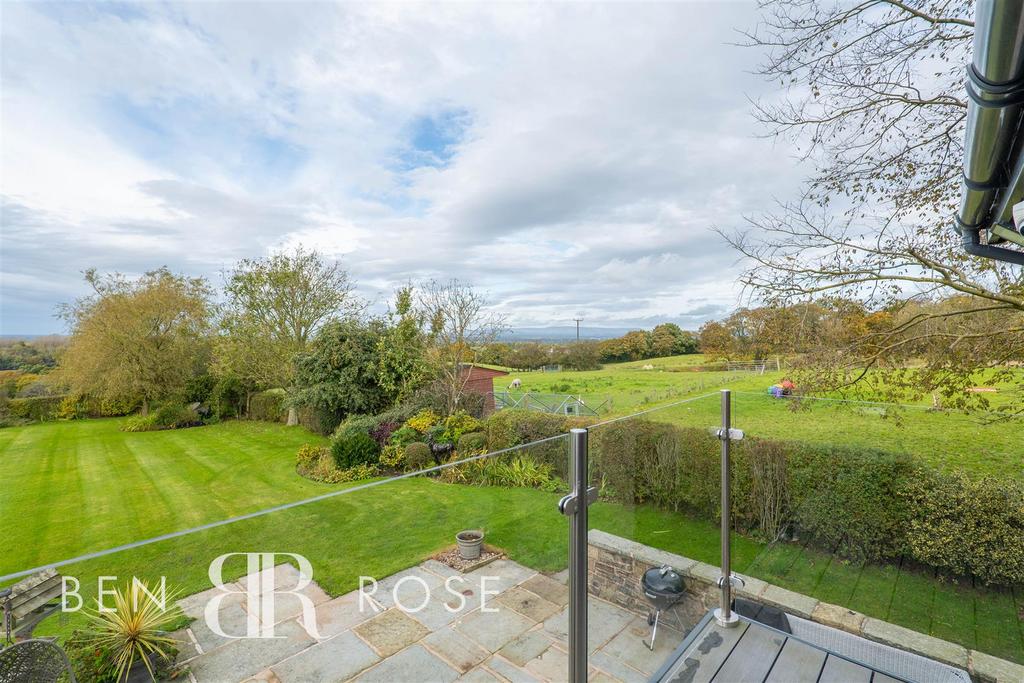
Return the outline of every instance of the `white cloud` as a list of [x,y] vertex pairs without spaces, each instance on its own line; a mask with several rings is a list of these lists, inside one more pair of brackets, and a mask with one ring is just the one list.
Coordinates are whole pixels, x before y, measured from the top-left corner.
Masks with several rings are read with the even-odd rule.
[[343,259],[371,300],[386,299],[390,288],[411,278],[458,276],[487,289],[515,324],[562,323],[579,310],[595,323],[637,324],[669,316],[696,322],[736,303],[734,256],[707,230],[713,224],[728,226],[795,186],[795,163],[755,135],[745,96],[769,90],[746,73],[760,56],[726,44],[757,19],[754,6],[733,3],[494,5],[467,4],[191,3],[180,5],[65,5],[24,3],[4,6],[0,162],[3,200],[0,296],[3,332],[47,332],[56,328],[52,308],[82,292],[78,271],[90,266],[136,273],[161,265],[210,276],[239,258],[302,242]]

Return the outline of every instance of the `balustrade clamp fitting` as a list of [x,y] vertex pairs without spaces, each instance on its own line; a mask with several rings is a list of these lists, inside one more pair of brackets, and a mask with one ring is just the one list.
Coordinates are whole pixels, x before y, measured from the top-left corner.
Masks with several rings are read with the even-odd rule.
[[[577,494],[573,492],[561,498],[558,504],[559,511],[564,515],[568,516],[574,514],[577,509]],[[586,504],[588,507],[596,501],[598,497],[598,489],[595,487],[588,487],[586,491]]]

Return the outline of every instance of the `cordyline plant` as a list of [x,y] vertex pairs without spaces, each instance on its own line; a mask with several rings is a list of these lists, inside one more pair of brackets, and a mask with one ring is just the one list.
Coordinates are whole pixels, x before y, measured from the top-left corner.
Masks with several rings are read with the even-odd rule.
[[1024,269],[966,255],[952,221],[959,201],[967,99],[964,84],[973,33],[973,2],[966,0],[876,0],[848,3],[821,3],[808,0],[763,0],[761,24],[747,35],[747,44],[764,52],[760,75],[782,87],[786,95],[755,103],[755,114],[769,135],[789,138],[811,169],[800,197],[747,220],[745,228],[719,231],[749,264],[740,279],[754,297],[772,305],[804,304],[825,297],[854,299],[891,320],[840,349],[825,349],[810,361],[805,383],[823,391],[854,388],[869,381],[894,400],[930,394],[950,406],[996,410],[1003,416],[1024,413],[1024,391],[1012,392],[994,406],[973,387],[977,382],[1023,381],[1009,369],[1024,360]]
[[[141,660],[154,682],[156,678],[151,659],[152,654],[167,661],[171,658],[167,648],[174,648],[174,641],[165,635],[165,629],[177,616],[176,611],[164,609],[152,596],[156,594],[144,581],[134,581],[122,588],[114,590],[114,611],[95,611],[88,615],[91,621],[89,640],[90,644],[109,653],[112,668],[117,682],[126,680],[135,662]],[[165,601],[173,601],[179,592],[166,593]]]

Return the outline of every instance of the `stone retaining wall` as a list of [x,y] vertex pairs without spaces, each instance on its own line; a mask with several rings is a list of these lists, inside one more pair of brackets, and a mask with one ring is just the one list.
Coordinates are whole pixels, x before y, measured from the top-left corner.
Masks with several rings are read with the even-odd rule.
[[[666,616],[669,623],[674,621],[687,630],[693,627],[708,610],[717,607],[719,599],[717,581],[721,573],[719,568],[684,557],[656,549],[597,530],[590,530],[589,535],[589,589],[592,594],[641,615],[652,610],[640,587],[641,576],[650,568],[671,565],[684,578],[687,594]],[[1024,666],[886,622],[776,586],[744,575],[745,586],[734,591],[734,595],[779,608],[786,612],[878,642],[921,655],[968,671],[977,683],[1024,683]]]

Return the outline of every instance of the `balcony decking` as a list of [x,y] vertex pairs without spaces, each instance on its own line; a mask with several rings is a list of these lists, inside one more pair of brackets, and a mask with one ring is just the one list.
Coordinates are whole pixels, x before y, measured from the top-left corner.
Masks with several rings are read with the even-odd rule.
[[908,683],[904,680],[845,658],[792,636],[741,616],[739,626],[726,629],[718,625],[709,612],[652,679],[666,683],[788,683]]

